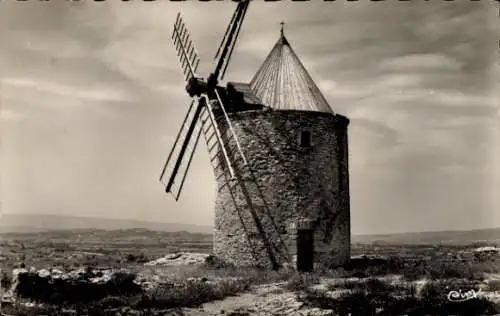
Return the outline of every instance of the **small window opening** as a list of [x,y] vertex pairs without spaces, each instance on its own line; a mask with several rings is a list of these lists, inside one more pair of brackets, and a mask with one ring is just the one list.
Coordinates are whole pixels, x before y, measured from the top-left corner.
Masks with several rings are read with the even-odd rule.
[[299,145],[302,147],[309,147],[311,146],[311,142],[312,136],[310,131],[301,131],[299,137]]

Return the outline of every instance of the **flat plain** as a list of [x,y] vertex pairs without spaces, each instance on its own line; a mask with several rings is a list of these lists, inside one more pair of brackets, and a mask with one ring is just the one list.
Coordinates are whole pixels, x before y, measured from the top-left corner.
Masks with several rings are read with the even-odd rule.
[[[500,314],[500,257],[498,240],[473,240],[448,233],[449,239],[437,234],[441,241],[425,238],[410,244],[407,236],[398,240],[392,236],[353,238],[352,260],[343,267],[317,269],[314,273],[298,273],[289,268],[278,271],[263,271],[247,268],[236,268],[211,259],[212,235],[199,233],[150,231],[146,229],[103,230],[83,229],[25,233],[7,233],[2,235],[0,242],[0,265],[2,269],[3,300],[2,313],[8,315],[217,315],[223,313],[229,315],[492,315]],[[77,281],[68,282],[75,286],[85,281],[90,285],[86,287],[79,286],[76,293],[72,287],[62,287],[52,280],[55,275],[77,275],[80,270]],[[27,277],[15,279],[21,270]],[[100,283],[99,291],[91,286]]]

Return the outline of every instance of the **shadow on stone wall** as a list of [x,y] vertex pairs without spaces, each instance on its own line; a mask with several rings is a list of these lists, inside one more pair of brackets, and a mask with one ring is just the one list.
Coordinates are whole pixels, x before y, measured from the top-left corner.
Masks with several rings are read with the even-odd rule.
[[[237,211],[239,220],[240,220],[241,226],[244,231],[249,247],[254,262],[258,262],[259,257],[258,256],[256,251],[255,250],[256,248],[253,240],[250,238],[251,234],[250,230],[248,229],[244,219],[241,213],[243,213],[242,212],[241,208],[237,205],[236,200],[233,193],[231,189],[228,188],[228,192],[229,191]],[[227,212],[227,210],[223,207],[225,206],[221,206],[223,212]]]
[[[338,192],[345,172],[341,171],[340,160],[337,167],[327,161],[331,159],[342,159],[341,148],[332,143],[335,152],[330,151],[327,144],[307,150],[300,149],[295,131],[317,119],[317,113],[304,115],[293,113],[271,113],[261,118],[262,113],[249,113],[236,120],[243,139],[247,140],[248,144],[243,143],[243,149],[248,156],[251,168],[242,167],[235,163],[235,169],[243,171],[238,182],[246,201],[239,200],[240,190],[233,187],[225,173],[225,180],[232,202],[236,206],[242,229],[247,233],[248,244],[252,248],[253,258],[262,261],[262,254],[255,250],[252,239],[248,237],[249,230],[256,229],[271,261],[277,263],[292,262],[290,250],[288,244],[291,233],[286,230],[286,223],[298,216],[313,216],[316,220],[316,227],[320,225],[324,244],[331,243],[335,236],[335,225],[344,211],[343,193]],[[331,137],[338,138],[328,130],[336,128],[336,117],[331,121],[335,124],[330,127],[330,120],[320,119],[318,136],[326,138],[329,143]],[[313,186],[309,183],[312,177],[318,176],[306,162],[310,159],[319,167],[326,167],[327,177],[315,180]],[[273,188],[266,185],[266,178],[278,173],[280,182],[275,184],[280,188],[279,193],[272,192]],[[312,214],[307,214],[308,210],[298,210],[299,205],[309,205],[313,204]],[[241,215],[244,211],[250,212],[253,220]],[[301,190],[308,193],[300,197],[295,193]],[[230,161],[237,161],[231,154]],[[236,147],[234,143],[227,147]],[[261,119],[263,125],[258,125]],[[227,212],[227,207],[221,211]],[[326,159],[327,164],[321,163]],[[227,138],[224,143],[228,144]]]

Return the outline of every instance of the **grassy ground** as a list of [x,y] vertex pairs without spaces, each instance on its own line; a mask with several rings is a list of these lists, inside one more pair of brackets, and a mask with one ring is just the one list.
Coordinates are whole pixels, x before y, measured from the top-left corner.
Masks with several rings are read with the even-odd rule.
[[[205,303],[250,291],[255,285],[285,281],[283,291],[294,292],[298,300],[306,306],[330,310],[337,315],[422,315],[426,314],[489,315],[500,313],[500,309],[495,297],[500,288],[500,258],[465,255],[460,253],[480,245],[353,245],[352,252],[354,256],[362,254],[384,256],[388,259],[357,258],[342,268],[319,270],[311,274],[299,274],[292,271],[266,272],[253,269],[236,269],[231,267],[195,266],[169,267],[144,267],[144,262],[178,251],[208,253],[211,248],[211,236],[177,233],[173,234],[138,231],[112,232],[62,232],[31,235],[15,235],[5,236],[0,243],[0,264],[5,275],[3,282],[8,282],[12,269],[22,261],[28,267],[32,266],[38,269],[51,267],[72,268],[81,266],[92,267],[120,267],[126,270],[119,279],[114,279],[114,287],[122,292],[103,287],[101,294],[90,298],[84,291],[77,295],[63,295],[64,291],[42,289],[37,292],[28,286],[29,300],[46,304],[36,307],[28,307],[18,303],[3,309],[4,313],[19,315],[45,314],[50,315],[116,315],[118,310],[122,315],[142,313],[146,315],[152,315],[182,307],[197,307]],[[489,294],[462,302],[450,302],[446,296],[451,290],[467,292],[471,289]],[[155,285],[147,289],[138,289],[129,286],[138,273],[149,280],[155,279]],[[492,275],[498,275],[498,279],[492,279]]]

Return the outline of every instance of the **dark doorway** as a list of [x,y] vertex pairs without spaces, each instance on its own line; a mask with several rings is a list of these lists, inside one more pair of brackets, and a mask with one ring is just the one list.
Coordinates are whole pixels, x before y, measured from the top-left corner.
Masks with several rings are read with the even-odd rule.
[[314,234],[312,229],[302,229],[297,231],[297,270],[303,272],[312,272],[314,266],[313,261],[314,263]]

